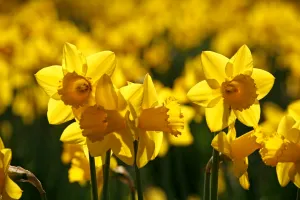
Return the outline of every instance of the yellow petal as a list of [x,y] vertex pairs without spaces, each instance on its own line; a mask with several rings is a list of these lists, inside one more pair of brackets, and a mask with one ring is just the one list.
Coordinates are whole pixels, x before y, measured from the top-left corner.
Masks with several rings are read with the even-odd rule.
[[55,66],[46,67],[38,71],[35,75],[35,77],[38,83],[43,89],[47,94],[50,97],[59,100],[60,98],[61,97],[57,94],[59,85],[63,78],[63,74],[62,67],[60,66],[55,65]]
[[246,171],[247,173],[248,163],[248,158],[246,157],[247,158],[237,160],[233,160],[233,171],[234,175],[238,178],[242,176]]
[[229,77],[234,77],[240,74],[250,75],[252,74],[253,66],[253,61],[251,53],[249,49],[246,45],[243,45],[237,52],[230,60],[230,61],[228,62],[233,64],[227,64],[226,67],[226,75]]
[[65,143],[74,144],[80,144],[82,145],[86,143],[86,136],[85,138],[82,134],[82,131],[78,122],[74,122],[68,126],[63,132],[60,138],[61,141]]
[[111,148],[111,145],[114,141],[115,143],[115,136],[112,134],[108,134],[107,137],[106,135],[102,141],[91,142],[87,137],[87,145],[90,153],[93,157],[102,156]]
[[288,113],[296,120],[300,120],[300,100],[299,100],[292,102],[288,107]]
[[277,132],[282,135],[288,140],[294,143],[298,143],[300,140],[300,130],[296,128],[293,128],[296,123],[296,122],[291,116],[287,115],[282,118],[278,126]]
[[203,71],[205,75],[205,78],[206,80],[215,79],[218,83],[220,86],[222,82],[224,82],[226,77],[225,72],[225,67],[229,59],[222,55],[214,52],[208,51],[204,51],[201,55],[201,60],[203,68]]
[[118,106],[118,98],[117,94],[116,89],[115,89],[111,79],[107,74],[104,74],[98,81],[95,95],[96,103],[98,106],[102,106],[104,109],[109,110],[117,110]]
[[3,159],[3,169],[5,174],[6,174],[10,164],[12,158],[12,154],[11,149],[5,148],[6,149],[2,149],[0,152],[1,152],[1,159]]
[[142,84],[136,84],[130,83],[130,84],[119,89],[121,93],[125,99],[126,100],[130,103],[132,107],[135,111],[135,112],[139,113],[141,109],[141,105],[143,100],[144,89]]
[[168,134],[170,144],[174,145],[175,146],[187,146],[193,143],[194,140],[192,135],[190,131],[189,125],[187,124],[185,124],[184,127],[184,129],[178,137],[174,136],[175,135]]
[[119,133],[116,132],[112,134],[115,136],[114,141],[111,142],[111,147],[114,154],[121,160],[128,165],[133,165],[134,161],[134,156],[133,137],[127,131],[123,131]]
[[69,73],[75,72],[79,75],[85,76],[87,72],[87,64],[86,59],[82,53],[77,49],[77,47],[69,43],[65,43],[63,50],[63,57],[62,66],[64,74]]
[[148,74],[146,74],[143,85],[144,89],[143,100],[142,105],[142,109],[145,109],[153,107],[157,105],[158,105],[158,98],[155,87],[152,80],[151,76]]
[[5,192],[4,199],[6,199],[5,197],[6,195],[7,194],[9,198],[14,199],[20,199],[22,195],[22,191],[18,185],[13,181],[8,177],[10,176],[6,176],[5,183]]
[[106,74],[110,76],[112,75],[115,69],[116,65],[116,58],[114,53],[110,51],[104,51],[88,56],[87,59],[88,68],[86,76],[92,78],[92,82],[94,82],[98,80],[103,74]]
[[254,80],[257,90],[258,97],[256,98],[259,100],[266,96],[269,93],[273,86],[275,79],[275,77],[270,73],[264,70],[260,69],[254,68],[251,76]]
[[163,139],[162,143],[158,156],[160,157],[164,157],[167,153],[169,148],[169,144],[166,135]]
[[210,108],[206,108],[205,111],[206,118],[207,124],[211,132],[216,132],[221,130],[227,127],[234,122],[236,118],[233,112],[233,111],[230,110],[228,105],[224,104],[224,102],[222,98],[214,107]]
[[1,137],[0,138],[0,150],[4,149],[5,147]]
[[250,184],[248,176],[248,172],[245,172],[239,179],[240,184],[244,189],[248,190],[250,186]]
[[222,95],[220,91],[220,89],[212,89],[207,82],[208,81],[203,80],[191,88],[187,94],[187,97],[194,103],[204,107],[214,107],[219,101]]
[[283,163],[279,162],[276,166],[276,170],[279,183],[282,187],[284,187],[288,184],[290,180],[289,176],[289,172],[293,165],[293,163],[289,162],[291,163],[287,162]]
[[148,131],[141,131],[140,134],[138,146],[137,159],[137,165],[140,169],[141,168],[146,165],[149,161],[154,159],[158,154],[162,143],[163,137],[163,136],[162,132]]
[[163,140],[163,132],[157,131],[146,131],[146,132],[150,137],[153,142],[154,140],[155,147],[154,145],[154,150],[151,160],[154,160],[157,156],[159,153]]
[[47,115],[49,123],[52,124],[60,124],[68,121],[73,119],[74,117],[71,106],[69,106],[65,105],[63,101],[59,100],[49,99]]
[[253,105],[249,106],[251,107],[242,111],[236,110],[234,110],[234,112],[239,121],[240,121],[247,126],[254,127],[256,127],[258,124],[260,117],[260,111],[261,113],[260,105],[258,101],[256,101]]
[[216,135],[213,139],[211,143],[212,147],[223,154],[224,154],[230,158],[231,158],[231,148],[230,144],[228,140],[225,132],[220,132],[220,133]]

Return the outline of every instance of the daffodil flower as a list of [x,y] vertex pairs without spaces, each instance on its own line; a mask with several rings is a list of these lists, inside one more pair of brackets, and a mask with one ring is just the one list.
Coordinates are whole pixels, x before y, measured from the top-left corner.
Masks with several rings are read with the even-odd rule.
[[206,108],[205,113],[208,126],[212,132],[219,131],[229,126],[237,118],[244,124],[248,126],[253,126],[257,125],[260,118],[260,106],[258,101],[268,94],[272,87],[274,82],[274,77],[269,72],[259,69],[253,68],[253,62],[251,53],[247,46],[243,45],[231,59],[229,59],[220,54],[208,51],[204,51],[201,55],[201,60],[204,73],[205,79],[191,88],[187,95],[190,100],[195,103]]
[[213,139],[211,144],[213,148],[225,155],[232,160],[233,164],[233,169],[234,175],[238,178],[241,185],[244,189],[249,189],[250,185],[248,178],[248,174],[247,170],[248,166],[248,156],[257,149],[261,147],[256,141],[256,137],[253,130],[237,138],[236,137],[236,131],[234,125],[230,125],[227,136],[225,132],[221,132],[217,135]]
[[85,57],[73,44],[65,43],[63,50],[62,66],[57,65],[44,68],[37,72],[35,76],[38,83],[50,97],[47,115],[50,124],[59,124],[65,122],[74,118],[72,110],[80,108],[93,102],[94,88],[99,78],[104,74],[112,75],[116,65],[115,54],[110,51],[104,51]]
[[136,162],[138,167],[140,168],[147,164],[151,160],[153,160],[158,154],[162,143],[163,137],[163,132],[169,133],[175,136],[180,135],[183,129],[184,125],[184,121],[183,116],[181,112],[180,106],[175,99],[171,98],[167,99],[164,105],[160,105],[158,99],[154,85],[150,76],[147,74],[145,77],[143,84],[139,84],[129,83],[129,85],[121,88],[121,92],[127,101],[131,112],[132,119],[134,123],[133,127],[134,131],[134,137],[138,142],[138,146]]
[[77,121],[69,125],[64,131],[61,137],[61,141],[68,143],[87,144],[89,151],[92,156],[103,156],[110,148],[114,154],[127,164],[132,165],[133,163],[133,139],[126,127],[126,121],[124,117],[125,114],[126,102],[119,90],[115,88],[109,75],[104,74],[99,80],[96,87],[95,96],[96,105],[85,107],[81,114],[82,115],[77,115]]
[[15,200],[20,199],[22,195],[22,191],[18,185],[9,177],[8,172],[8,168],[9,168],[12,157],[12,154],[11,149],[5,148],[1,138],[0,139],[0,196],[1,198],[0,199],[9,200]]
[[283,117],[279,124],[277,131],[277,134],[270,138],[264,142],[264,147],[260,151],[263,160],[267,165],[276,166],[278,180],[281,186],[285,186],[290,182],[288,181],[293,181],[296,186],[300,188],[300,152],[300,122],[295,120],[292,116],[288,115]]

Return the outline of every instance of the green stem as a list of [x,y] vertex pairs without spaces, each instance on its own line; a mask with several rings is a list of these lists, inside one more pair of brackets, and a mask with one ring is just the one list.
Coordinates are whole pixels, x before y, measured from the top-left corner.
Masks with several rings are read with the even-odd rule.
[[96,172],[95,161],[94,157],[92,157],[89,153],[89,157],[90,171],[91,180],[92,190],[92,200],[98,200],[98,192],[97,181]]
[[213,200],[217,200],[218,198],[218,180],[219,162],[220,161],[219,152],[217,150],[213,149],[212,169],[211,182],[210,195],[210,199]]
[[206,166],[204,178],[204,188],[203,199],[206,200],[210,200],[210,182],[211,174],[212,162],[212,158],[214,157],[211,157],[208,162]]
[[135,159],[134,165],[135,169],[136,181],[136,186],[138,194],[138,200],[143,200],[143,194],[142,189],[141,178],[139,169],[137,165],[136,161],[138,146],[138,141],[135,140],[134,143]]
[[105,164],[103,170],[103,180],[104,178],[103,187],[103,191],[102,195],[103,193],[102,199],[105,200],[109,200],[109,180],[110,164],[111,150],[109,149],[106,153]]
[[296,200],[300,200],[300,193],[299,195],[300,191],[299,193],[299,188],[297,188],[297,193]]

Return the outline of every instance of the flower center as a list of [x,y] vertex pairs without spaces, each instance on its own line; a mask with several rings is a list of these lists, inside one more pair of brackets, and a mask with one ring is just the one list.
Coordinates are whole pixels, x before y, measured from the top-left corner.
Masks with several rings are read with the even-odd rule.
[[70,105],[77,108],[80,106],[82,106],[87,103],[92,89],[91,84],[88,79],[73,72],[74,73],[67,73],[64,77],[62,81],[62,86],[58,90],[58,94],[61,95],[61,99],[66,105]]
[[222,95],[224,99],[224,102],[229,105],[232,109],[241,111],[245,109],[248,109],[255,101],[258,95],[256,93],[256,86],[253,79],[250,76],[246,75],[240,74],[230,81],[226,81],[222,83],[221,88]]

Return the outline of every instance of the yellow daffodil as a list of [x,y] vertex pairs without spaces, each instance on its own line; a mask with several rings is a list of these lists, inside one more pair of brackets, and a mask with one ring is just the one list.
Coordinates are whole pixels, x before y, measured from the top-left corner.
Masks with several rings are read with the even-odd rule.
[[249,183],[247,170],[248,166],[248,156],[257,149],[261,147],[256,141],[256,137],[253,131],[247,133],[237,138],[236,137],[236,131],[234,125],[230,125],[227,136],[225,132],[221,132],[213,138],[211,145],[213,146],[213,148],[225,155],[233,161],[233,167],[234,175],[238,178],[241,185],[244,189],[249,189],[250,183]]
[[126,102],[119,90],[115,88],[109,75],[105,74],[99,79],[96,87],[95,96],[96,105],[92,106],[89,106],[84,109],[80,115],[76,115],[78,121],[71,124],[66,128],[61,137],[61,141],[68,143],[87,144],[89,151],[92,156],[103,156],[107,150],[112,149],[113,153],[124,162],[130,165],[133,165],[133,139],[126,127],[126,121],[124,117],[125,114]]
[[297,100],[289,104],[288,109],[288,114],[292,116],[294,119],[298,121],[299,119],[300,121],[300,100]]
[[50,97],[47,116],[50,124],[59,124],[75,118],[72,112],[72,108],[77,109],[88,104],[93,101],[94,89],[93,89],[99,78],[104,74],[112,75],[116,65],[115,54],[109,51],[104,51],[85,57],[73,44],[65,43],[63,50],[63,55],[62,66],[57,65],[44,68],[35,74],[38,83]]
[[179,104],[177,103],[175,99],[170,98],[166,100],[164,105],[160,105],[158,99],[154,85],[150,76],[147,74],[145,77],[143,84],[139,84],[129,83],[129,85],[122,88],[121,87],[121,91],[128,103],[134,123],[133,124],[134,133],[134,137],[138,142],[137,159],[136,157],[137,166],[140,168],[147,164],[151,160],[155,158],[159,152],[162,143],[163,137],[162,131],[163,132],[169,133],[175,136],[180,135],[183,129],[184,125],[184,121]]
[[22,191],[18,185],[8,176],[8,168],[9,168],[12,157],[12,154],[11,149],[5,148],[1,138],[0,139],[0,199],[7,200],[15,200],[20,199],[22,195]]
[[274,77],[269,72],[259,69],[253,68],[253,62],[251,53],[247,46],[243,45],[231,59],[229,59],[220,54],[208,51],[202,52],[201,59],[205,80],[200,82],[190,89],[187,95],[190,100],[195,103],[206,108],[205,112],[207,123],[211,131],[214,132],[221,130],[229,126],[237,118],[244,124],[248,126],[253,126],[257,125],[260,118],[260,106],[258,101],[268,94],[272,87],[274,82]]
[[270,102],[266,102],[263,106],[263,114],[265,121],[259,125],[262,127],[266,130],[267,130],[271,132],[276,132],[278,125],[280,121],[285,114],[285,113],[281,107],[275,104]]
[[278,127],[277,134],[270,138],[264,142],[264,147],[260,151],[263,160],[267,165],[276,166],[278,180],[281,186],[285,186],[290,182],[288,181],[293,181],[296,186],[300,188],[300,173],[299,169],[300,165],[300,122],[295,120],[292,116],[288,115],[282,118]]

